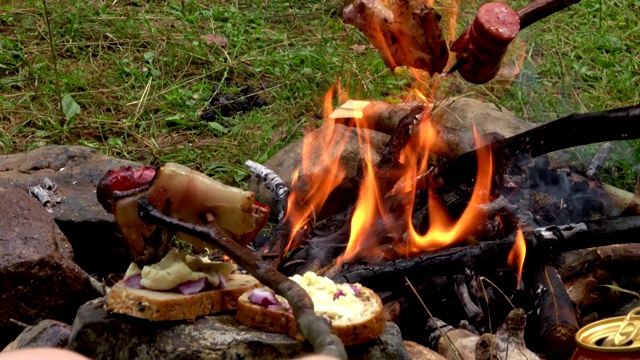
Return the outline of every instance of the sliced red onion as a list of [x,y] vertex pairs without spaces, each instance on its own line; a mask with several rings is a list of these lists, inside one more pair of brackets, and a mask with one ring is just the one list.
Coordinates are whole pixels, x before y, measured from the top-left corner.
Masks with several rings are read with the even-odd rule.
[[218,275],[219,282],[218,286],[221,288],[225,288],[227,287],[226,282],[226,277],[219,272],[217,272],[217,277]]
[[270,305],[280,305],[274,293],[268,289],[264,288],[255,288],[251,293],[248,298],[253,303],[257,305],[268,307]]
[[178,285],[178,288],[179,292],[185,295],[190,295],[195,294],[202,290],[205,286],[205,284],[206,278],[204,277],[197,280],[189,281],[184,282]]
[[349,284],[349,285],[354,292],[355,295],[359,295],[360,294],[360,290],[357,286],[353,284]]
[[340,290],[336,293],[335,292],[333,299],[334,301],[338,299],[342,296],[343,296],[347,295],[345,294]]
[[144,289],[144,288],[141,284],[141,274],[137,274],[139,275],[133,275],[123,281],[124,286],[131,288],[138,289]]

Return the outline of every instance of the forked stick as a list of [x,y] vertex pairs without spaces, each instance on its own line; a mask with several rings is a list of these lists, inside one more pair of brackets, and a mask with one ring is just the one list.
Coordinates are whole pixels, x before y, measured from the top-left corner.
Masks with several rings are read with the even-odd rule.
[[314,311],[314,305],[307,293],[301,286],[283,274],[277,271],[271,262],[266,261],[256,252],[235,242],[226,235],[225,231],[219,228],[215,221],[210,221],[206,227],[190,224],[165,215],[159,211],[147,200],[141,200],[138,205],[139,218],[148,223],[164,226],[176,231],[200,238],[218,248],[262,283],[287,299],[292,308],[301,334],[312,344],[315,351],[324,354],[345,360],[347,359],[346,351],[342,342],[332,331],[330,324],[324,319],[316,315]]

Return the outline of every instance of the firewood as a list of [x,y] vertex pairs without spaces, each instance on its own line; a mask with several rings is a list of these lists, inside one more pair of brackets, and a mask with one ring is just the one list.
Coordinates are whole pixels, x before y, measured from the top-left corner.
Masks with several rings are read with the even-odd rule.
[[[380,266],[374,266],[358,264],[345,264],[341,274],[333,277],[333,281],[350,283],[357,282],[369,284],[375,288],[396,285],[402,276],[427,273],[432,276],[441,275],[454,275],[459,273],[466,267],[471,267],[477,269],[487,268],[506,261],[509,252],[513,246],[514,236],[500,240],[482,242],[477,245],[453,248],[427,253],[415,258],[408,258],[390,262]],[[524,235],[527,243],[527,249],[538,249],[540,253],[544,253],[550,256],[564,252],[599,246],[640,242],[640,216],[611,219],[592,220],[568,225],[543,227],[524,231]]]
[[527,287],[535,299],[536,308],[535,312],[538,316],[539,326],[539,337],[542,343],[544,353],[549,358],[567,358],[575,349],[575,335],[579,328],[577,310],[562,281],[555,268],[547,265],[528,265],[526,269],[528,281]]
[[607,284],[611,284],[611,276],[609,272],[604,270],[596,269],[594,272],[566,282],[567,291],[569,295],[574,302],[581,313],[585,313],[593,312],[606,314],[611,308],[616,306],[622,299],[621,293],[603,285]]
[[607,269],[608,273],[614,269],[619,269],[620,272],[627,272],[633,264],[640,263],[640,244],[619,244],[614,245],[590,248],[567,252],[560,255],[557,261],[557,268],[560,275],[565,281],[592,273],[598,269]]
[[[640,104],[629,107],[620,108],[604,111],[570,115],[507,138],[483,146],[491,150],[494,165],[498,173],[507,168],[515,161],[535,157],[555,151],[582,145],[607,141],[620,140],[626,140],[640,138],[640,127],[635,126],[640,119]],[[475,177],[477,165],[476,150],[461,155],[453,161],[449,162],[438,169],[438,173],[443,174],[444,183],[451,182],[455,183],[457,179],[466,179]],[[603,127],[604,122],[608,125]]]

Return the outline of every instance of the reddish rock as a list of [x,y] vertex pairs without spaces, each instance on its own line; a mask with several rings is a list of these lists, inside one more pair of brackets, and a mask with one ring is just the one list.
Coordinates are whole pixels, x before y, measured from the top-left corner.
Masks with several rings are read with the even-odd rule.
[[77,146],[68,146],[50,145],[25,153],[4,156],[0,156],[0,187],[17,187],[26,190],[41,183],[46,176],[57,184],[55,195],[61,197],[61,202],[51,207],[55,221],[73,246],[77,264],[89,273],[108,274],[112,272],[123,272],[129,264],[128,246],[118,235],[112,215],[106,212],[99,204],[96,197],[96,185],[108,170],[117,169],[123,166],[140,166],[133,162],[109,157],[92,148]]
[[97,295],[91,286],[89,276],[73,262],[73,252],[70,244],[51,217],[38,201],[28,195],[25,191],[14,188],[0,188],[0,255],[0,346],[3,347],[17,336],[23,329],[20,324],[32,325],[43,319],[53,319],[71,323],[79,306]]

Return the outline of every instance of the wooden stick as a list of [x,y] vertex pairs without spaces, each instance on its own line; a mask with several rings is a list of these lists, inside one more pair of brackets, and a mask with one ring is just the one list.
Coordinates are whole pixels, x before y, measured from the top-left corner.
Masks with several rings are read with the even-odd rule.
[[575,304],[571,299],[556,269],[551,266],[538,264],[533,266],[527,266],[527,270],[531,270],[527,287],[530,291],[535,300],[539,323],[539,337],[542,342],[545,355],[549,358],[568,358],[575,349],[575,335],[579,328]]
[[332,328],[328,322],[315,314],[312,300],[303,288],[295,282],[276,270],[271,262],[265,260],[256,252],[235,242],[226,235],[224,230],[220,229],[213,220],[205,227],[184,222],[163,214],[152,206],[150,202],[144,199],[139,202],[139,216],[143,221],[162,226],[200,238],[215,246],[250,273],[263,284],[272,289],[278,294],[286,298],[293,309],[293,313],[297,321],[300,332],[313,346],[316,352],[346,360],[347,356],[344,346],[340,339],[332,333]]
[[520,30],[521,30],[536,22],[564,9],[569,6],[580,2],[580,0],[538,0],[530,3],[517,11],[520,21]]
[[[619,108],[605,111],[580,114],[572,114],[505,139],[498,140],[483,147],[491,150],[493,160],[497,173],[516,161],[546,154],[555,151],[582,145],[615,140],[627,140],[640,138],[640,127],[636,126],[640,119],[640,104],[629,107]],[[472,150],[460,156],[446,165],[439,167],[437,173],[442,174],[445,184],[449,182],[455,183],[455,178],[463,179],[474,178],[477,166],[476,150]]]

